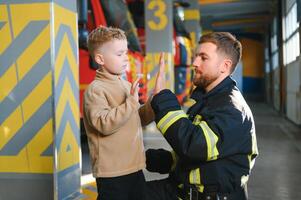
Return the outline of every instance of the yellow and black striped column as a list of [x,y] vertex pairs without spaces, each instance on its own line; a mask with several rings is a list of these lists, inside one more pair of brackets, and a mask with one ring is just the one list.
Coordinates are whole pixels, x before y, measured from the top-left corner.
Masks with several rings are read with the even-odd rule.
[[71,196],[76,196],[80,188],[80,158],[78,73],[77,24],[76,1],[50,0],[0,0],[0,128],[0,199],[64,199]]

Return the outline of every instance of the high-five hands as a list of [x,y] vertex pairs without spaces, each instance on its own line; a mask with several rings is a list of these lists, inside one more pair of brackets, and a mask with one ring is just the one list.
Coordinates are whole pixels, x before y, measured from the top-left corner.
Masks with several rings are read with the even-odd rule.
[[154,91],[154,95],[158,93],[162,90],[166,88],[165,73],[165,65],[164,52],[161,52],[160,57],[159,66],[159,70],[157,74],[155,86]]

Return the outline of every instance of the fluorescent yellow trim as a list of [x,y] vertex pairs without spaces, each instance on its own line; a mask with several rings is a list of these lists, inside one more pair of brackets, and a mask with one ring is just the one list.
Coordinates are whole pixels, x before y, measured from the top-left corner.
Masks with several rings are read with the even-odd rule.
[[206,139],[207,147],[207,159],[208,161],[211,156],[211,148],[212,150],[210,138],[208,133],[206,129],[203,124],[200,124],[200,126],[201,126],[204,133],[205,139]]
[[197,185],[201,184],[200,175],[200,169],[198,168],[196,169],[194,169],[190,171],[189,176],[189,183],[192,184],[199,184]]
[[219,153],[217,149],[216,145],[218,141],[218,137],[216,135],[211,129],[205,121],[201,121],[200,125],[202,129],[203,130],[207,145],[207,160],[216,160]]
[[193,121],[193,124],[197,126],[198,125],[201,123],[202,117],[201,115],[196,115]]
[[181,118],[187,118],[187,115],[181,110],[176,110],[178,111],[173,111],[169,112],[158,122],[157,126],[158,128],[162,133],[164,135],[168,128],[174,123]]
[[162,133],[165,134],[165,133],[170,126],[174,123],[181,118],[187,118],[187,115],[185,114],[181,114],[177,116],[170,120],[171,121],[167,123],[162,129]]
[[167,120],[168,120],[169,117],[176,113],[182,114],[181,113],[183,112],[175,111],[170,111],[172,112],[168,112],[158,123],[157,126],[158,128],[162,126],[163,123]]
[[198,191],[202,193],[204,190],[204,185],[202,185],[201,181],[201,177],[200,168],[196,168],[198,169],[191,170],[189,174],[189,182],[190,184],[194,184],[197,188]]
[[197,189],[200,193],[203,193],[204,191],[204,185],[196,185]]
[[166,114],[159,122],[157,125],[158,128],[162,133],[164,135],[167,129],[175,122],[181,118],[187,118],[187,116],[184,112],[183,110],[178,110],[176,111],[171,111]]

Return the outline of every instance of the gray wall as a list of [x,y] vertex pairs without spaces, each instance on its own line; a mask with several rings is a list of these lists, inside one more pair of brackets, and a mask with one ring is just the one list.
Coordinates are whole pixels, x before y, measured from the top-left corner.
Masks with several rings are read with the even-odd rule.
[[301,60],[300,56],[299,56],[296,61],[293,62],[286,66],[286,75],[287,85],[286,89],[287,91],[286,102],[286,106],[287,114],[286,112],[287,117],[295,123],[299,125],[301,125]]

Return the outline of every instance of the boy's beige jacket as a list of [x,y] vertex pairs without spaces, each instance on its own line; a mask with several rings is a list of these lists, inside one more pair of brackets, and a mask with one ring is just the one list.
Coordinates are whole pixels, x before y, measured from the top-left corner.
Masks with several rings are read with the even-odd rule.
[[92,166],[93,177],[114,177],[129,174],[145,168],[145,157],[141,124],[145,125],[153,121],[154,115],[149,102],[142,106],[129,94],[131,84],[123,79],[119,76],[113,75],[101,69],[97,70],[95,80],[89,85],[84,94],[83,117],[85,127],[88,140]]

